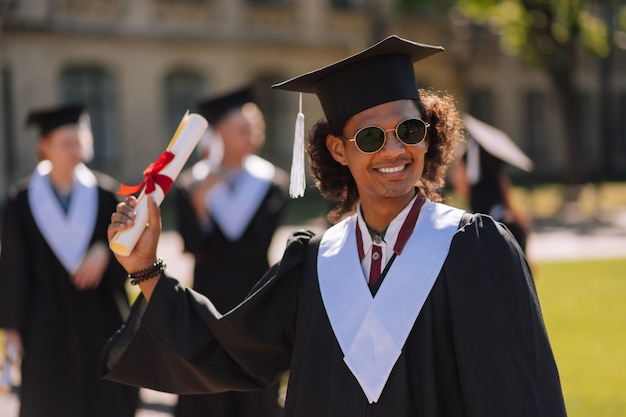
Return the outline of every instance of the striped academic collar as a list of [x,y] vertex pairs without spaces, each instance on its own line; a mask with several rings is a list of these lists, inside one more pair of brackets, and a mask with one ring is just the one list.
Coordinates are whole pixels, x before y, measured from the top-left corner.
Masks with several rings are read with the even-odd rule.
[[[413,231],[421,209],[426,200],[425,195],[417,188],[417,193],[405,208],[391,221],[384,234],[383,240],[388,247],[392,247],[395,254],[401,255],[408,239]],[[363,217],[360,204],[357,209],[357,221],[356,233],[357,247],[360,260],[363,261],[364,257],[369,252],[373,242],[366,223]]]
[[463,211],[426,200],[421,208],[416,224],[403,249],[404,256],[397,256],[374,298],[363,276],[356,241],[356,214],[328,229],[321,240],[317,260],[318,281],[323,302],[330,324],[344,355],[344,361],[358,382],[370,403],[378,401],[394,366],[401,353],[408,336],[435,282],[448,254],[452,239],[458,228]]

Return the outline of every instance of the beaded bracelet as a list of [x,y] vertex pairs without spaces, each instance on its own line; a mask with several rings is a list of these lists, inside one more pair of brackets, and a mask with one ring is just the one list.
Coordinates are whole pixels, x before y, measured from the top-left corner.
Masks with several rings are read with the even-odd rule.
[[136,272],[127,274],[127,278],[131,279],[130,284],[132,285],[136,285],[148,279],[158,276],[165,270],[166,266],[162,258],[158,258],[158,260],[151,266],[147,268],[140,270]]

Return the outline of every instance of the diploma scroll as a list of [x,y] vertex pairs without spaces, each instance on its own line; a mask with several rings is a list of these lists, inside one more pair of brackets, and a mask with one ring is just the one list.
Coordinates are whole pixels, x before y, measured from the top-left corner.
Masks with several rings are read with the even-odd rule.
[[123,195],[131,194],[138,188],[143,188],[138,198],[138,203],[135,208],[136,216],[133,226],[118,233],[113,237],[109,245],[112,251],[119,255],[126,256],[130,254],[146,227],[148,220],[147,195],[152,194],[157,204],[161,204],[166,194],[188,159],[208,126],[208,122],[201,115],[186,113],[166,150],[155,163],[151,164],[144,172],[145,178],[142,183],[134,187],[122,186],[119,193]]

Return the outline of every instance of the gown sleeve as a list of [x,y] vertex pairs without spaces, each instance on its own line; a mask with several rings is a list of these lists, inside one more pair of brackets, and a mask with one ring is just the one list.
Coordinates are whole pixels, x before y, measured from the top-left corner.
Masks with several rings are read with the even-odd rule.
[[503,227],[488,216],[476,215],[473,220],[461,230],[452,244],[445,270],[449,284],[448,288],[452,321],[452,333],[459,376],[467,414],[471,417],[498,416],[566,416],[558,372],[544,323],[532,275],[522,251],[510,233]]
[[99,373],[103,378],[120,383],[180,394],[211,393],[233,390],[251,390],[267,388],[277,381],[284,372],[289,369],[297,308],[296,291],[305,248],[313,233],[297,232],[291,237],[281,261],[267,272],[244,302],[224,315],[218,312],[208,298],[180,285],[176,280],[162,276],[149,303],[140,295],[125,325],[112,336],[100,356]]
[[20,212],[25,213],[19,206],[20,200],[17,195],[17,189],[12,187],[7,200],[3,215],[0,258],[0,328],[24,329],[24,321],[27,304],[28,288],[29,284],[28,277],[28,263],[25,248],[23,224],[20,217]]
[[181,182],[176,188],[174,201],[177,213],[177,229],[183,241],[185,251],[194,255],[197,265],[205,265],[213,263],[219,263],[224,260],[237,263],[237,253],[244,250],[249,259],[266,259],[268,250],[275,232],[281,221],[287,202],[286,192],[277,184],[272,184],[263,199],[244,231],[238,238],[234,239],[227,237],[219,223],[213,217],[209,215],[208,225],[203,225],[198,219],[192,204],[191,187],[185,177],[186,182]]

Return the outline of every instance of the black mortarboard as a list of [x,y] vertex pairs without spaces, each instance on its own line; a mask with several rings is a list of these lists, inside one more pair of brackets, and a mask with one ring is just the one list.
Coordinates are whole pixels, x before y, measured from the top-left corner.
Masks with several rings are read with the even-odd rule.
[[40,136],[44,136],[53,130],[64,125],[69,125],[78,124],[81,115],[85,110],[85,105],[78,103],[72,103],[59,106],[54,108],[40,109],[32,111],[29,114],[26,120],[26,126],[37,125],[40,130]]
[[240,108],[245,104],[249,102],[255,102],[252,87],[246,87],[241,89],[218,96],[207,99],[198,103],[197,106],[198,112],[208,121],[210,125],[214,125],[233,109]]
[[413,63],[445,50],[441,47],[418,43],[395,36],[391,36],[378,43],[352,56],[322,68],[274,85],[273,88],[298,92],[313,93],[317,95],[328,122],[332,123],[346,120],[357,113],[380,104],[401,99],[420,99],[415,78]]
[[[327,121],[331,123],[345,121],[356,114],[369,108],[388,102],[404,99],[420,99],[414,72],[413,63],[445,50],[440,46],[434,46],[413,42],[394,35],[386,38],[378,43],[356,54],[337,62],[272,86],[272,88],[303,93],[313,93],[317,95]],[[303,195],[306,184],[304,173],[304,146],[303,142],[304,118],[300,107],[296,123],[291,178],[290,194],[293,198]]]

